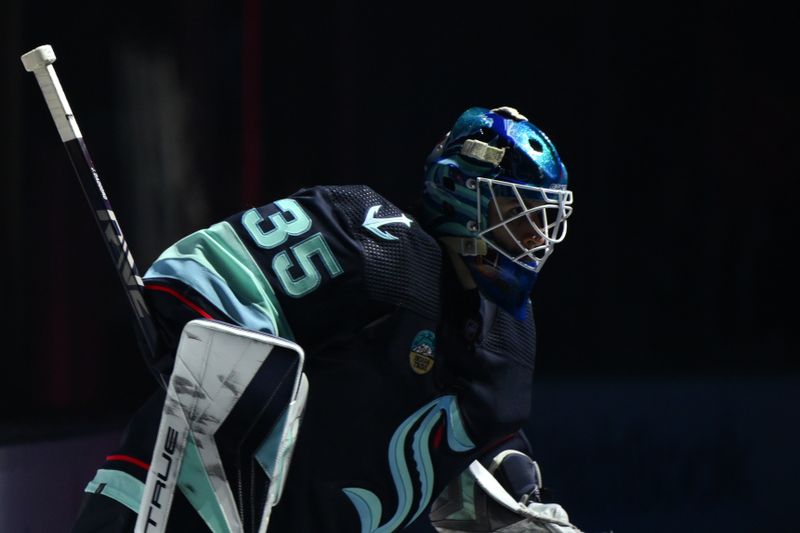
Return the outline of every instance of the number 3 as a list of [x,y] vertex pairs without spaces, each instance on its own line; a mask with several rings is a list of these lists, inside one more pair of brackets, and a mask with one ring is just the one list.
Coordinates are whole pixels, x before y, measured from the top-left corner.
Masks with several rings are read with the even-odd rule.
[[[258,246],[267,249],[271,249],[284,243],[289,236],[300,236],[311,228],[312,222],[297,201],[290,199],[282,199],[274,203],[282,212],[273,214],[268,217],[274,228],[268,232],[264,232],[259,225],[264,220],[256,209],[249,209],[242,217],[242,223]],[[287,222],[284,213],[292,214],[293,219]]]

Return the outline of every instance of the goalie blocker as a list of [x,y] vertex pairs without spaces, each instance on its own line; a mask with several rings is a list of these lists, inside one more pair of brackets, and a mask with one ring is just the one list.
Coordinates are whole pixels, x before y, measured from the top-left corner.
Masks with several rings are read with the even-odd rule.
[[[169,384],[156,442],[135,529],[137,533],[166,531],[172,500],[176,487],[180,489],[213,532],[266,531],[271,509],[280,497],[308,391],[308,382],[302,374],[303,352],[298,345],[279,338],[215,321],[193,320],[184,327],[178,348],[175,366]],[[232,485],[237,488],[235,497]]]
[[[176,355],[175,367],[168,386],[145,483],[123,471],[102,469],[85,490],[90,493],[84,505],[97,506],[98,512],[87,513],[72,531],[129,531],[134,520],[136,533],[153,533],[203,528],[202,523],[213,533],[266,532],[272,508],[280,499],[308,392],[308,383],[303,371],[304,352],[298,345],[280,338],[210,320],[192,320],[183,328]],[[109,508],[106,496],[134,511],[123,515]]]

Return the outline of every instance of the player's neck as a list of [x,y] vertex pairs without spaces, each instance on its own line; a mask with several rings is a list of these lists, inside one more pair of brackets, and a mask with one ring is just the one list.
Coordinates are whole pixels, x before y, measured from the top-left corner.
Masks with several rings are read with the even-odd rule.
[[461,286],[465,289],[469,290],[476,289],[477,286],[461,255],[454,249],[454,246],[450,240],[444,239],[440,239],[440,240],[454,269],[457,278]]

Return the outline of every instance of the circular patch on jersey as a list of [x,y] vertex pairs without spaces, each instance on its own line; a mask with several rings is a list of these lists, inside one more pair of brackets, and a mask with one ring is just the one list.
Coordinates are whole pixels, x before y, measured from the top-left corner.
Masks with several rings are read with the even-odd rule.
[[411,346],[411,350],[409,354],[409,358],[411,369],[416,373],[421,375],[427,373],[432,369],[434,362],[435,334],[429,330],[422,330],[415,336]]

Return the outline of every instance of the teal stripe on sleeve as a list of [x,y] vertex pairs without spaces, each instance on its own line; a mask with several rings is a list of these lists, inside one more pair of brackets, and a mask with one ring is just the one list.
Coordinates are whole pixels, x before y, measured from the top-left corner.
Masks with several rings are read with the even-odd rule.
[[[144,484],[138,479],[131,475],[121,471],[105,469],[99,469],[94,478],[85,488],[85,492],[92,493],[99,493],[111,498],[126,506],[134,512],[138,514],[140,503],[143,496]],[[98,490],[102,484],[102,490]]]
[[294,336],[282,312],[274,291],[258,265],[229,223],[223,222],[194,233],[179,241],[165,251],[147,271],[145,279],[164,277],[180,281],[192,287],[210,302],[224,312],[240,326],[293,340]]

